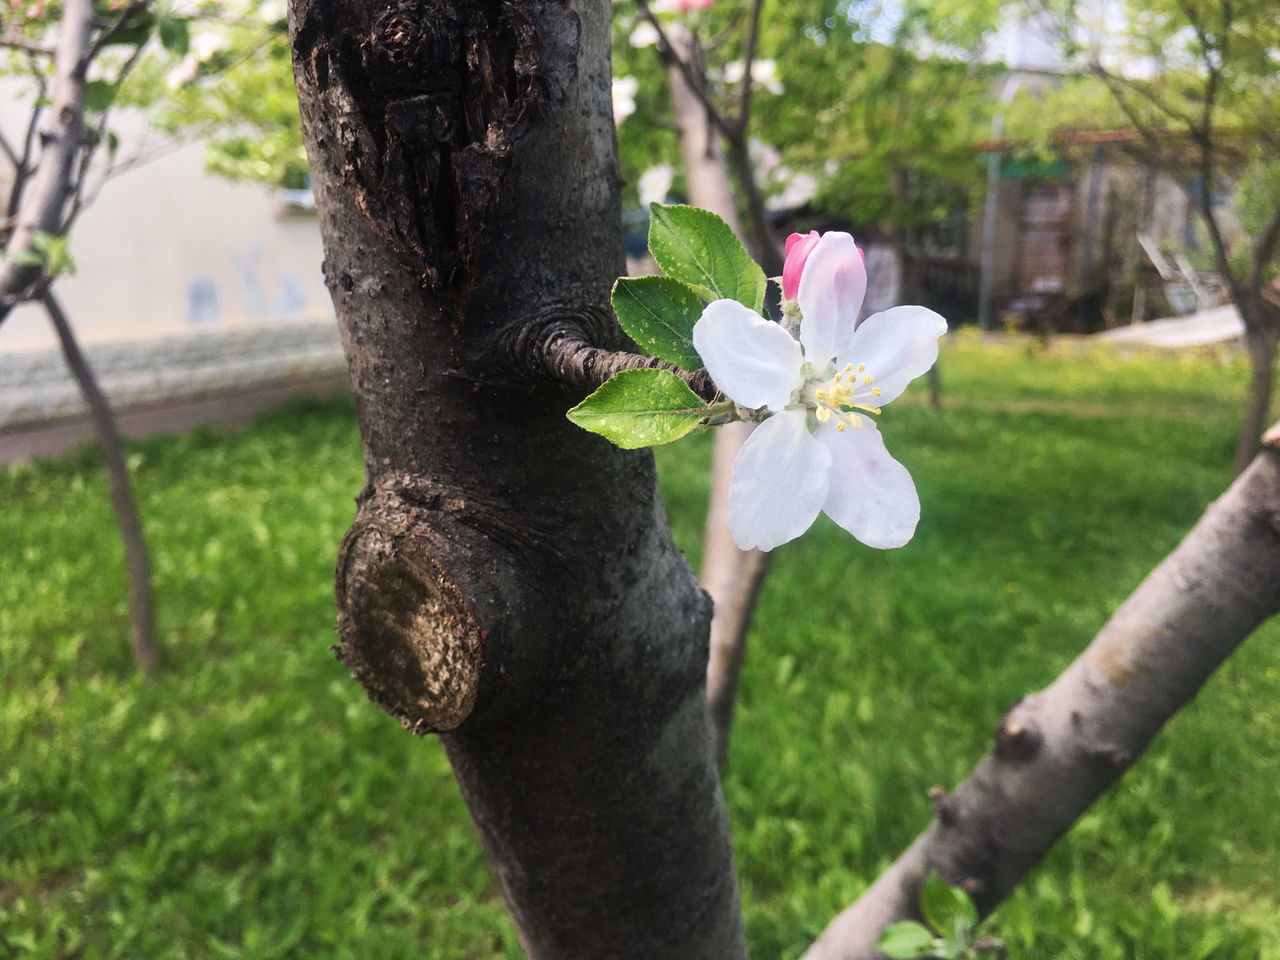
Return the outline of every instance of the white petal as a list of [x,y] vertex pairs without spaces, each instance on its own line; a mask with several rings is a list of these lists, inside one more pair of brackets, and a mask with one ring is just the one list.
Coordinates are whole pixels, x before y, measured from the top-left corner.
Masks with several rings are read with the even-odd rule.
[[838,345],[847,342],[854,329],[866,290],[867,278],[862,255],[849,233],[829,232],[823,235],[806,259],[797,294],[802,320],[800,336],[808,360],[819,370],[836,355]]
[[816,518],[827,496],[831,454],[809,433],[803,411],[787,411],[773,416],[761,423],[747,439],[734,461],[727,505],[728,526],[739,549],[770,550],[802,534]]
[[800,345],[780,325],[766,320],[743,305],[731,300],[717,300],[708,305],[693,328],[692,337],[694,345],[716,385],[735,402],[751,408],[767,407],[772,410],[782,410],[789,402],[792,391],[799,389],[803,382],[801,374],[802,356]]
[[815,437],[832,456],[831,480],[822,510],[863,544],[876,548],[885,549],[903,546],[912,538],[920,516],[920,506],[913,480],[906,468],[890,456],[876,427],[869,419],[863,418],[863,428],[837,432],[834,420],[820,427]]
[[880,387],[881,394],[876,402],[883,405],[898,397],[912,380],[926,372],[936,361],[938,354],[938,338],[947,331],[947,323],[938,313],[921,306],[899,306],[871,315],[857,329],[838,352],[840,363],[866,364],[866,374],[873,376],[872,386]]

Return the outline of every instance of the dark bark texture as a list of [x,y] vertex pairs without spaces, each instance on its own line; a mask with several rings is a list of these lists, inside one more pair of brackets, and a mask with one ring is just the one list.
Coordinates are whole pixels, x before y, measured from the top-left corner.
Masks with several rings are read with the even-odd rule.
[[363,438],[367,481],[336,569],[340,658],[376,702],[415,733],[439,731],[530,958],[729,958],[745,956],[727,822],[708,743],[704,682],[710,606],[670,538],[649,454],[622,451],[568,423],[564,412],[587,392],[550,381],[545,344],[560,338],[614,350],[626,345],[608,307],[609,288],[622,269],[616,150],[611,118],[607,2],[332,3],[295,0],[291,12],[296,78],[326,252],[325,271],[342,330]]
[[918,915],[918,893],[930,870],[970,891],[983,914],[991,912],[1076,820],[1138,758],[1166,721],[1192,698],[1212,673],[1257,626],[1280,611],[1280,429],[1274,428],[1264,440],[1266,448],[1218,501],[1212,504],[1185,539],[1126,600],[1086,650],[1047,689],[1024,698],[1003,717],[996,730],[994,747],[955,792],[935,796],[936,819],[853,906],[837,917],[805,955],[805,960],[871,960],[878,935],[890,922]]

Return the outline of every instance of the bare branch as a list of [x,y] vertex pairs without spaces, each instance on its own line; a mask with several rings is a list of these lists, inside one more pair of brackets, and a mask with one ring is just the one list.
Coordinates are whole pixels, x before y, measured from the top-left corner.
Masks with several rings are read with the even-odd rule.
[[709,121],[722,133],[728,135],[731,131],[731,125],[711,99],[705,86],[695,74],[691,66],[680,53],[678,47],[664,29],[656,16],[649,7],[647,0],[636,0],[641,13],[655,30],[659,38],[657,48],[660,56],[666,65],[678,69],[690,89],[706,111]]
[[[73,186],[73,193],[68,210],[60,227],[63,232],[67,231],[85,205],[85,191],[90,164],[107,134],[107,125],[111,112],[109,104],[102,112],[94,129],[80,155],[76,171],[72,178]],[[137,45],[117,72],[114,85],[118,88],[139,61],[143,51],[143,45]],[[110,173],[109,169],[103,174],[103,181]]]
[[[93,8],[88,0],[65,0],[55,66],[50,128],[41,135],[42,148],[37,167],[16,215],[15,225],[8,249],[15,252],[32,250],[32,237],[39,232],[53,233],[59,230],[65,205],[73,188],[71,179],[81,142],[85,89],[84,54],[89,49]],[[5,319],[20,297],[41,274],[41,267],[21,265],[11,260],[0,261],[0,324]]]
[[835,920],[805,954],[805,960],[869,960],[875,940],[887,924],[915,915],[919,889],[931,870],[970,891],[984,914],[993,910],[1087,808],[1136,760],[1166,721],[1193,697],[1219,664],[1262,622],[1280,611],[1280,433],[1273,428],[1271,444],[1207,511],[1189,534],[1124,603],[1081,656],[1048,689],[1024,698],[1003,717],[996,731],[994,748],[950,796],[940,792],[935,801],[936,819],[860,899]]
[[752,70],[755,60],[758,43],[759,29],[762,7],[762,0],[753,0],[746,28],[743,51],[743,74],[736,115],[730,123],[739,138],[744,137],[749,123],[750,104],[754,86]]
[[36,56],[54,56],[55,48],[48,47],[28,40],[18,35],[11,33],[0,38],[0,48],[5,48],[22,51]]
[[1253,254],[1251,268],[1246,284],[1248,289],[1255,290],[1261,288],[1263,271],[1276,254],[1277,243],[1280,239],[1280,206],[1277,206],[1261,236],[1256,243]]
[[37,84],[37,94],[23,139],[23,151],[17,166],[14,180],[11,186],[6,215],[11,219],[16,216],[28,180],[32,172],[32,160],[38,128],[47,94],[47,84],[43,75],[33,63],[32,74]]

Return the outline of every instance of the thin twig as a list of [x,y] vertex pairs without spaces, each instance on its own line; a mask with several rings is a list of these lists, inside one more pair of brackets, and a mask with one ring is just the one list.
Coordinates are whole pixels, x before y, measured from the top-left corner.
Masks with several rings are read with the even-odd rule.
[[[83,60],[83,65],[86,65],[94,60],[101,51],[125,26],[134,14],[144,9],[147,4],[147,0],[131,0],[115,19],[100,33],[87,52]],[[137,46],[140,50],[142,44]]]
[[759,26],[762,8],[762,0],[754,0],[746,26],[743,51],[743,62],[744,68],[737,112],[731,123],[738,136],[744,136],[749,122],[750,104],[754,86],[752,72],[758,44]]
[[583,339],[578,332],[554,325],[547,330],[540,343],[533,346],[541,358],[540,366],[557,381],[574,386],[599,387],[613,376],[624,371],[642,369],[666,370],[675,374],[706,402],[713,403],[720,397],[719,392],[705,370],[690,372],[649,355],[603,349]]
[[718,130],[727,135],[731,133],[730,124],[711,99],[708,92],[696,76],[690,65],[680,54],[678,48],[673,42],[649,7],[647,0],[637,0],[638,7],[645,18],[655,30],[659,38],[657,48],[660,56],[668,66],[676,66],[686,83],[704,108],[710,121]]
[[13,34],[0,37],[0,48],[7,48],[22,51],[29,54],[50,57],[55,54],[55,49],[34,42]]

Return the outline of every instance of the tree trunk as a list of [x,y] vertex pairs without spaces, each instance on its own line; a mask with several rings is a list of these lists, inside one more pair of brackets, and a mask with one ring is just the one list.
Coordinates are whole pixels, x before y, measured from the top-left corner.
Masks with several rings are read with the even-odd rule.
[[[733,461],[755,424],[740,422],[716,429],[713,444],[712,476],[705,531],[700,583],[714,602],[706,685],[712,726],[713,755],[718,766],[722,766],[726,758],[739,681],[752,615],[769,567],[769,555],[759,550],[739,551],[727,526],[727,501]],[[681,146],[690,203],[718,214],[740,236],[740,227],[723,145],[703,105],[688,87],[682,71],[674,65],[668,71],[675,120]],[[772,251],[772,260],[765,264],[766,273],[781,274],[781,264],[766,231],[764,251]],[[738,175],[749,178],[751,174],[749,163]],[[677,56],[688,56],[687,51],[675,50]]]
[[1268,436],[1268,447],[1205,514],[1179,546],[1158,566],[1118,610],[1083,654],[1048,689],[1021,699],[1000,721],[993,749],[953,793],[935,797],[936,819],[852,907],[836,918],[805,955],[805,960],[866,960],[879,955],[871,948],[886,925],[918,914],[918,893],[930,871],[969,890],[983,914],[991,912],[1078,818],[1137,759],[1163,724],[1182,707],[1249,633],[1280,610],[1280,424]]
[[133,494],[120,436],[111,409],[79,347],[69,323],[59,303],[50,291],[44,291],[41,300],[57,332],[64,357],[84,396],[101,446],[109,478],[111,501],[121,533],[129,585],[130,645],[134,664],[153,675],[161,664],[155,633],[154,609],[149,553]]
[[566,333],[610,349],[624,343],[608,307],[609,288],[623,266],[615,141],[611,119],[608,3],[594,2],[347,4],[295,0],[290,14],[296,79],[326,253],[325,270],[344,340],[363,438],[367,480],[336,569],[340,658],[377,702],[413,732],[443,731],[441,738],[530,958],[745,958],[727,819],[709,746],[705,683],[709,605],[669,535],[650,455],[617,449],[568,423],[564,412],[584,394],[548,381],[545,344]]
[[14,254],[34,251],[33,238],[36,234],[60,234],[63,229],[63,212],[74,188],[73,177],[83,135],[83,118],[87,65],[84,61],[89,52],[93,27],[93,8],[89,0],[64,0],[55,58],[51,101],[46,116],[49,123],[40,133],[41,151],[35,171],[23,190],[4,257],[0,257],[0,324],[42,279],[43,267],[13,259]]

